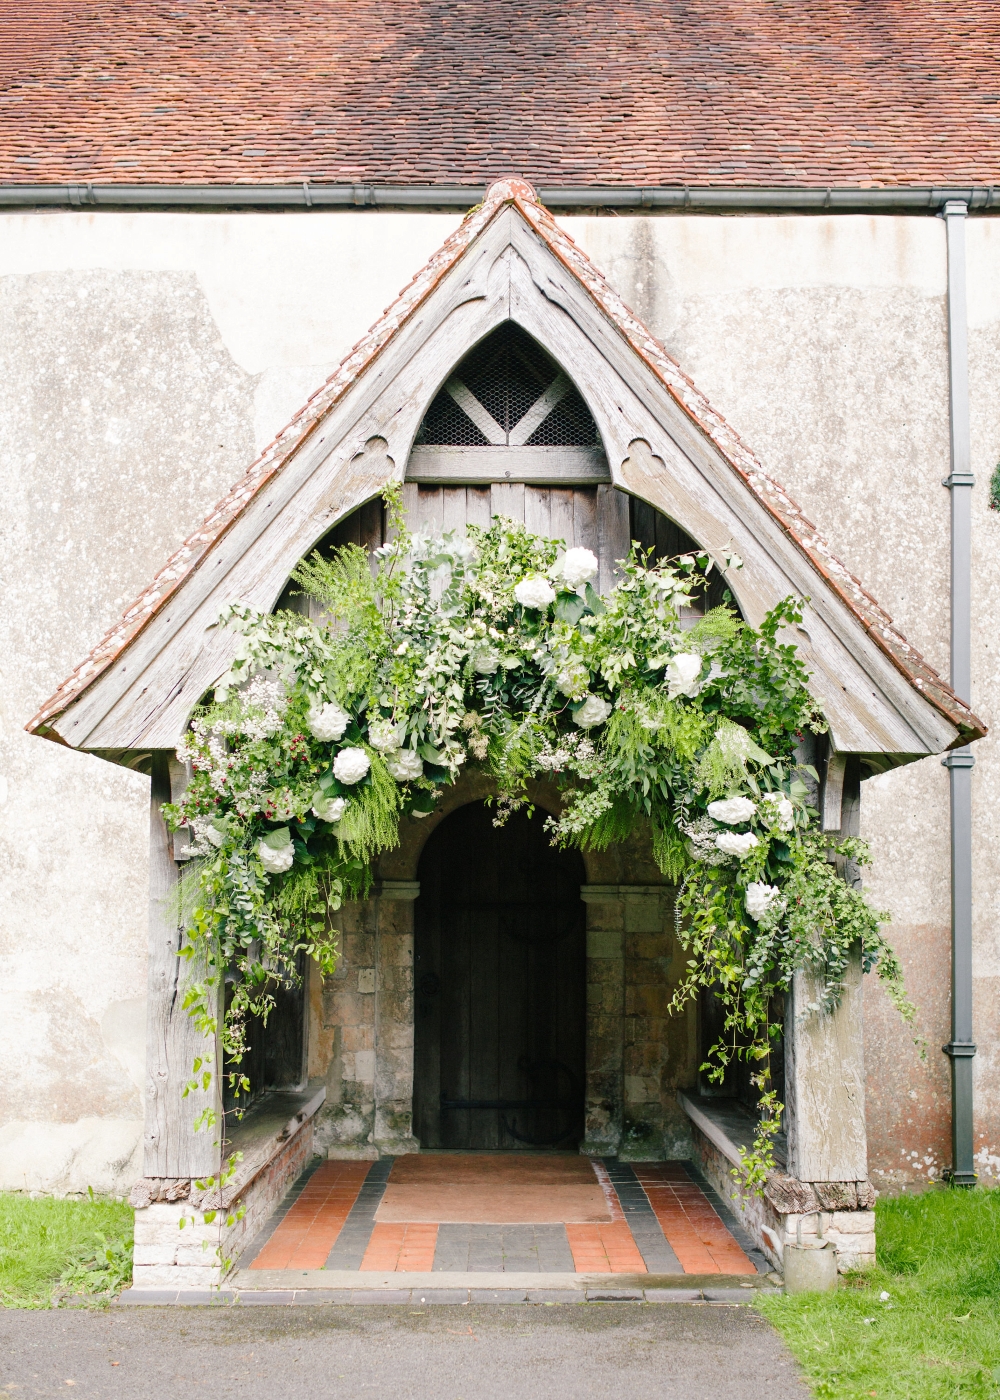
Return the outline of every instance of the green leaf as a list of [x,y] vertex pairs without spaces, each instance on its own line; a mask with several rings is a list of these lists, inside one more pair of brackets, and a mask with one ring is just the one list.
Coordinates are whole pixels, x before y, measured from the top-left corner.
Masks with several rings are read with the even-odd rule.
[[287,846],[291,840],[290,832],[288,827],[281,827],[266,834],[263,839],[265,844],[269,847],[275,849],[281,849]]
[[554,615],[559,620],[574,626],[586,610],[587,604],[577,593],[561,592],[558,596],[554,608]]
[[584,595],[587,606],[594,615],[601,616],[606,613],[606,608],[603,601],[590,582],[588,582],[585,587]]

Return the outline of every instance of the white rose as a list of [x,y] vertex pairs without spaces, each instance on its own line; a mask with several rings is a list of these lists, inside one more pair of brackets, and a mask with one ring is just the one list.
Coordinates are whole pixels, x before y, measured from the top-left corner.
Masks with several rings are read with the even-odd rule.
[[751,918],[758,921],[779,902],[780,892],[778,887],[758,882],[752,882],[747,886],[745,898],[746,908]]
[[324,742],[340,740],[350,721],[350,716],[337,705],[333,703],[327,703],[318,708],[315,704],[310,707],[306,720],[307,727],[315,738]]
[[708,813],[714,820],[728,825],[732,825],[749,820],[756,810],[756,804],[748,798],[741,796],[737,796],[726,799],[714,801],[708,805]]
[[580,708],[573,714],[573,722],[582,729],[587,729],[602,724],[610,714],[613,707],[599,695],[591,693],[586,696]]
[[577,589],[595,576],[598,571],[598,560],[590,550],[580,547],[569,549],[557,565],[563,579],[571,589]]
[[766,818],[784,832],[790,832],[794,826],[794,809],[791,801],[780,792],[770,792],[764,794],[761,799],[761,803],[767,803],[771,811],[763,813]]
[[741,859],[745,858],[759,843],[757,837],[752,833],[738,834],[740,833],[725,832],[716,837],[715,842],[717,849],[728,855],[734,855]]
[[694,697],[700,689],[699,677],[703,668],[703,659],[700,654],[688,653],[679,653],[672,657],[664,672],[668,683],[668,697],[672,699],[680,695]]
[[361,781],[368,773],[371,765],[369,757],[362,749],[355,747],[348,747],[343,749],[337,754],[333,764],[334,774],[338,781],[346,785],[352,785]]
[[289,870],[294,861],[294,848],[289,838],[288,844],[277,847],[268,845],[266,839],[262,839],[258,846],[258,854],[265,870],[271,874],[279,874]]
[[386,763],[389,773],[395,781],[401,783],[415,780],[421,777],[423,773],[423,761],[418,753],[411,749],[402,749],[386,755]]
[[406,728],[402,723],[394,723],[388,720],[377,719],[369,722],[368,730],[370,745],[382,754],[399,748]]
[[313,803],[312,812],[319,819],[332,823],[336,823],[341,819],[348,804],[345,797],[319,796]]
[[530,575],[517,584],[514,591],[516,601],[525,607],[536,609],[544,609],[555,600],[555,592],[545,578],[537,574]]

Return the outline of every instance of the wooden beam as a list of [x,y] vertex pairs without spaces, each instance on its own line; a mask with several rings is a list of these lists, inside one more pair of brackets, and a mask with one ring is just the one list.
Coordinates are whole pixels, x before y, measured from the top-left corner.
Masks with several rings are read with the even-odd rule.
[[[210,1175],[217,1169],[222,1128],[220,1085],[214,1040],[203,1037],[182,1005],[186,988],[197,972],[187,960],[178,957],[181,935],[173,905],[179,871],[173,857],[173,841],[161,814],[162,804],[171,800],[170,753],[160,751],[153,753],[150,798],[150,878],[147,1001],[147,1073],[144,1134],[144,1176],[178,1179]],[[213,1081],[207,1094],[194,1093],[182,1098],[196,1056],[212,1058]],[[205,1107],[216,1109],[218,1126],[196,1133],[193,1122]]]
[[600,449],[564,447],[464,447],[419,445],[412,449],[407,465],[406,480],[429,485],[486,485],[495,481],[566,487],[595,485],[612,482],[606,458]]

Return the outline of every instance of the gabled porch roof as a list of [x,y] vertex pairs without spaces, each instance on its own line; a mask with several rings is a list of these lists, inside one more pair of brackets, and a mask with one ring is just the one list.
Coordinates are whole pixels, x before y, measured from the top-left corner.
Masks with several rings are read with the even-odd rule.
[[890,617],[836,557],[818,531],[554,220],[524,180],[500,180],[178,551],[123,616],[26,726],[46,738],[112,758],[175,746],[198,699],[227,668],[235,639],[214,626],[221,605],[232,599],[271,608],[293,566],[334,523],[401,475],[426,404],[463,353],[502,319],[515,319],[540,341],[573,377],[598,420],[615,484],[651,502],[717,555],[730,540],[747,567],[729,580],[751,622],[789,591],[808,599],[798,642],[838,749],[898,762],[955,747],[985,734],[985,727],[894,626]]

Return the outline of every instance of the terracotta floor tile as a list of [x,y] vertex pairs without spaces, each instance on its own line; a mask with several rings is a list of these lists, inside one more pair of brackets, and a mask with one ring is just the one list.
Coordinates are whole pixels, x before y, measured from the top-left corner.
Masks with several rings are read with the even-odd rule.
[[648,1271],[625,1220],[604,1224],[567,1224],[565,1228],[576,1272],[641,1273]]
[[250,1265],[250,1269],[322,1268],[356,1199],[371,1165],[367,1162],[355,1163],[327,1162],[318,1167],[271,1237]]
[[360,1267],[362,1271],[413,1272],[432,1272],[438,1231],[437,1224],[394,1222],[375,1224],[370,1241]]

